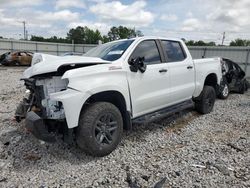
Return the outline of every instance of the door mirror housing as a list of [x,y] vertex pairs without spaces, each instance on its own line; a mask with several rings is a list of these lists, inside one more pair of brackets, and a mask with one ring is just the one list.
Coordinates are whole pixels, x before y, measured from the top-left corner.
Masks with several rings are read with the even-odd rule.
[[147,67],[145,63],[144,62],[144,57],[140,57],[133,59],[132,57],[132,59],[128,61],[128,63],[130,66],[130,70],[133,72],[137,72],[138,70],[142,73],[144,73],[146,71],[146,67]]

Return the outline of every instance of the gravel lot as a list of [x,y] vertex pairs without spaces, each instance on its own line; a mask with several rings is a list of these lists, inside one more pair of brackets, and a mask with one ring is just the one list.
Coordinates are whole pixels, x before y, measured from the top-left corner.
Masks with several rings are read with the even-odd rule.
[[54,144],[42,143],[26,132],[23,123],[19,124],[12,120],[17,103],[22,99],[25,92],[24,84],[19,80],[24,68],[10,68],[0,67],[0,98],[1,102],[0,109],[0,187],[152,187],[159,182],[155,187],[250,187],[250,91],[244,95],[231,94],[227,100],[216,100],[214,111],[210,114],[201,116],[191,109],[173,117],[161,121],[145,125],[135,125],[133,131],[124,133],[123,141],[115,151],[108,156],[101,158],[94,158],[85,154],[75,146],[70,146],[64,143],[60,139]]

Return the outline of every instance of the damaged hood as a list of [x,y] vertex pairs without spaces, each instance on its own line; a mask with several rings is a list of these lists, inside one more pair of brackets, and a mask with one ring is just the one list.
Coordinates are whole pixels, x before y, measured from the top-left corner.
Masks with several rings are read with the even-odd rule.
[[84,65],[89,66],[87,65],[104,64],[111,63],[110,61],[106,61],[102,59],[96,57],[76,56],[58,56],[46,54],[36,53],[33,58],[32,61],[31,67],[25,70],[23,76],[23,78],[29,78],[36,75],[44,74],[48,73],[57,72],[59,67],[66,66],[82,65],[82,68]]

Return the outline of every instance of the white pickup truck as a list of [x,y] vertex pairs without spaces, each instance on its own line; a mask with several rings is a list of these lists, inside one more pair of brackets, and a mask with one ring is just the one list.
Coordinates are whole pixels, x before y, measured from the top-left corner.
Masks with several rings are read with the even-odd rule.
[[47,141],[55,141],[54,132],[63,133],[65,139],[74,138],[79,147],[88,153],[95,156],[105,156],[114,150],[121,140],[123,129],[130,129],[133,122],[152,121],[156,119],[188,107],[194,103],[197,111],[204,114],[212,111],[222,78],[221,63],[219,58],[193,60],[185,44],[182,40],[157,37],[141,37],[130,39],[120,40],[100,45],[90,50],[83,56],[67,56],[63,57],[41,54],[36,54],[31,67],[24,72],[23,79],[30,94],[19,105],[16,112],[16,117],[18,121],[25,117],[26,126],[37,138]]

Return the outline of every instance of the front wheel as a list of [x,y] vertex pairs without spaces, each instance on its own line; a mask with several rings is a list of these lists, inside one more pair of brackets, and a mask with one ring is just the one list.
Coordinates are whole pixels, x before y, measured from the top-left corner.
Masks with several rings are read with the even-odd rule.
[[203,90],[200,96],[199,95],[199,99],[195,101],[195,107],[198,112],[202,114],[206,114],[211,112],[213,108],[215,101],[216,97],[216,93],[214,88],[211,86],[204,86]]
[[97,102],[92,104],[84,110],[81,113],[76,135],[76,139],[78,146],[82,149],[87,153],[91,155],[101,157],[107,155],[113,151],[121,141],[123,129],[123,123],[122,116],[118,108],[111,103],[103,102]]

